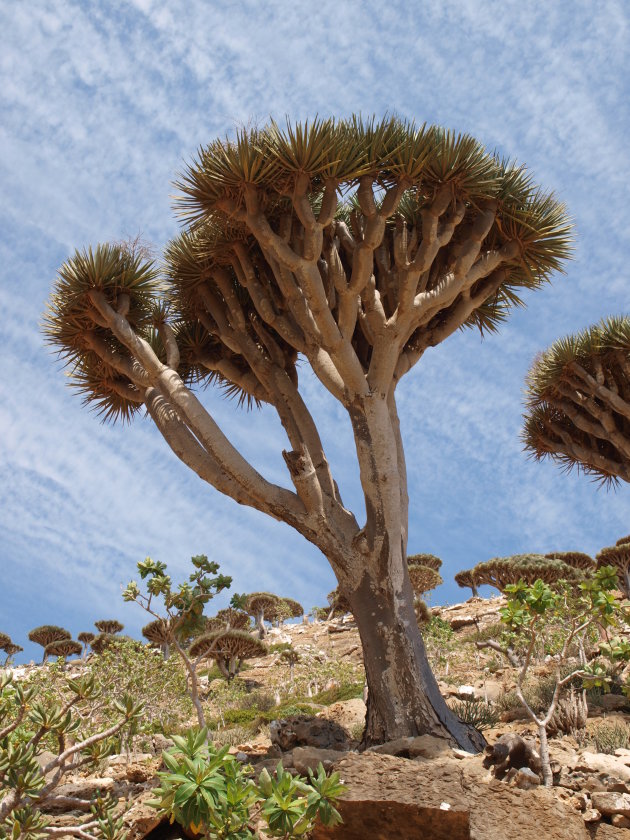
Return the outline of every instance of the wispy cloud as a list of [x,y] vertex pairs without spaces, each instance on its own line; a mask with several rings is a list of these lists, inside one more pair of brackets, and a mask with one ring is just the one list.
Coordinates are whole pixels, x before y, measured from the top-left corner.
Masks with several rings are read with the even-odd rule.
[[[43,345],[38,325],[55,269],[74,247],[139,232],[161,246],[178,228],[170,208],[171,181],[200,144],[251,120],[389,110],[474,133],[491,148],[529,164],[539,181],[566,201],[577,224],[576,256],[567,277],[528,298],[528,311],[517,312],[501,335],[481,341],[472,333],[460,334],[427,355],[399,389],[412,493],[410,546],[444,556],[448,574],[488,556],[526,550],[577,547],[593,552],[627,530],[627,488],[608,495],[583,479],[525,461],[518,439],[523,376],[535,352],[561,334],[630,307],[626,194],[630,173],[627,91],[630,16],[623,2],[540,4],[456,0],[418,6],[397,2],[224,2],[136,0],[90,4],[44,0],[36,4],[5,4],[1,7],[0,176],[3,188],[0,299],[3,360],[0,377],[0,571],[0,627],[23,642],[29,628],[45,621],[67,624],[75,633],[103,615],[117,614],[136,633],[144,618],[119,600],[119,586],[132,576],[136,561],[149,553],[173,564],[175,576],[183,574],[190,554],[207,552],[235,577],[235,589],[277,589],[311,604],[322,600],[335,581],[322,556],[289,529],[218,496],[176,461],[146,420],[127,430],[103,427],[79,406]],[[209,390],[203,397],[246,454],[274,480],[284,481],[280,424],[267,412],[242,413]],[[360,511],[361,500],[349,426],[342,412],[304,371],[306,396],[323,428],[324,442],[347,502]],[[459,593],[451,580],[439,594],[453,600]]]

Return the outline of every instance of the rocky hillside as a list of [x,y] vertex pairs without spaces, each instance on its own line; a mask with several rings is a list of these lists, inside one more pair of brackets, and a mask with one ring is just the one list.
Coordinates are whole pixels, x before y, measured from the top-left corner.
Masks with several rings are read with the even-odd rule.
[[[630,838],[630,708],[624,695],[590,692],[586,727],[571,734],[558,733],[550,741],[554,787],[542,788],[537,759],[536,733],[514,693],[515,673],[492,649],[476,647],[496,631],[502,597],[433,609],[433,619],[425,631],[426,646],[443,694],[460,715],[479,722],[489,745],[484,755],[471,756],[432,736],[402,739],[362,752],[358,750],[365,713],[361,651],[357,630],[350,615],[327,622],[291,624],[269,631],[267,656],[248,661],[248,666],[230,686],[212,670],[202,675],[202,700],[217,742],[230,745],[230,751],[258,772],[265,766],[272,771],[280,760],[287,769],[302,773],[322,762],[326,769],[338,769],[348,788],[340,807],[344,822],[340,828],[316,828],[314,838],[435,838],[491,840],[550,837],[571,840]],[[161,765],[161,750],[170,744],[168,735],[146,733],[136,736],[129,750],[103,760],[98,776],[68,778],[61,790],[70,803],[91,798],[97,789],[131,805],[125,817],[130,839],[184,836],[180,828],[162,826],[147,803]],[[534,666],[528,697],[532,703],[549,691],[550,662],[543,661]],[[161,699],[157,684],[151,689],[156,717],[161,703],[174,706],[175,681]],[[173,732],[195,723],[190,706],[182,705],[182,713],[170,723]],[[49,666],[30,666],[13,672],[18,680],[40,679]],[[60,809],[51,815],[55,827],[72,826],[78,812]],[[72,661],[66,668],[69,676],[103,666]],[[112,664],[108,679],[118,678]]]

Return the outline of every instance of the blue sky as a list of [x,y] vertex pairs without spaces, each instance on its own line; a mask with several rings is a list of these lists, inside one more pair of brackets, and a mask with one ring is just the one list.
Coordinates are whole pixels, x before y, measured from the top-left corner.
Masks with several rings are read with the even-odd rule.
[[[56,269],[75,247],[140,234],[159,249],[178,229],[171,207],[174,178],[200,145],[249,121],[389,111],[474,134],[487,146],[528,165],[539,183],[566,202],[576,224],[576,252],[566,274],[527,298],[528,309],[516,312],[500,334],[481,341],[474,332],[459,333],[425,356],[398,391],[410,478],[410,551],[431,551],[443,558],[445,585],[434,594],[434,604],[461,599],[453,573],[488,557],[519,552],[578,549],[593,553],[629,531],[629,487],[608,494],[584,478],[526,460],[519,441],[523,378],[535,354],[557,337],[613,313],[629,312],[627,189],[630,178],[628,95],[630,9],[614,0],[565,3],[458,0],[414,4],[398,2],[204,2],[200,0],[1,3],[0,7],[0,178],[4,200],[0,208],[0,348],[0,628],[26,647],[24,657],[38,656],[25,634],[39,623],[60,623],[76,634],[100,618],[118,617],[135,636],[146,621],[139,607],[122,603],[120,591],[146,554],[167,562],[176,580],[187,573],[188,557],[201,552],[220,562],[237,591],[267,589],[297,598],[307,607],[323,603],[335,580],[321,554],[288,528],[221,497],[178,462],[145,419],[128,428],[102,426],[69,390],[57,363],[42,342],[39,323]],[[285,482],[280,425],[269,411],[245,413],[210,390],[202,397],[221,425],[265,474]],[[305,389],[346,502],[361,507],[350,429],[342,412],[304,372]]]

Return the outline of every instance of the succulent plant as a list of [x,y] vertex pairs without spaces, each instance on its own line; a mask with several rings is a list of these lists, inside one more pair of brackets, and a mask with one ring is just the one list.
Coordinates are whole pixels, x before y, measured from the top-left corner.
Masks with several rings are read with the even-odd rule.
[[83,649],[82,658],[85,659],[87,655],[87,651],[88,647],[97,635],[90,631],[83,631],[78,634],[77,638],[79,642],[83,643]]
[[263,592],[249,594],[245,603],[245,611],[254,618],[261,640],[266,634],[265,621],[274,621],[278,615],[280,598],[274,594]]
[[414,594],[418,597],[440,585],[443,581],[441,574],[428,566],[414,563],[408,565],[408,571]]
[[53,625],[44,625],[33,629],[28,634],[29,640],[44,647],[44,653],[42,662],[45,662],[47,658],[46,647],[52,642],[64,639],[71,639],[71,635],[68,631],[61,627]]
[[5,669],[13,656],[18,653],[23,651],[23,648],[20,646],[10,641],[7,643],[0,647],[6,654],[4,665]]
[[243,630],[250,628],[251,624],[251,620],[249,614],[242,610],[236,609],[232,607],[228,607],[217,612],[215,617],[229,628]]
[[338,586],[328,594],[327,599],[330,606],[326,619],[329,620],[335,616],[347,614],[352,612],[350,603],[346,596],[340,593]]
[[12,640],[11,640],[10,636],[2,632],[0,632],[0,649],[4,649],[4,647],[8,644],[12,644]]
[[304,615],[304,609],[300,603],[292,598],[282,597],[281,599],[280,609],[283,614],[283,618],[287,617],[290,618],[298,618]]

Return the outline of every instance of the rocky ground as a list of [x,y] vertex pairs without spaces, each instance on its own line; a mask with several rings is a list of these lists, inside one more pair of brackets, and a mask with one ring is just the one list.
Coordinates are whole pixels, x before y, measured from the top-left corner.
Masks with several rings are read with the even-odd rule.
[[[322,762],[327,769],[337,769],[349,787],[340,808],[345,823],[337,829],[316,829],[315,840],[326,838],[388,838],[507,840],[547,837],[563,840],[630,838],[630,748],[598,752],[590,736],[603,721],[624,726],[630,722],[630,710],[624,697],[605,694],[590,705],[587,729],[577,738],[567,735],[550,739],[554,788],[544,789],[537,774],[526,766],[499,773],[486,755],[471,756],[432,736],[402,739],[359,753],[357,740],[365,714],[363,698],[355,697],[325,704],[322,698],[361,676],[361,651],[355,626],[349,616],[329,622],[291,625],[270,631],[271,654],[251,662],[243,677],[245,691],[267,696],[313,698],[309,714],[291,715],[245,730],[227,725],[216,733],[244,763],[251,763],[256,771],[279,763],[302,773]],[[491,651],[479,651],[469,642],[472,636],[497,622],[502,598],[488,600],[472,599],[464,604],[433,610],[454,632],[446,638],[427,639],[427,646],[442,691],[449,702],[474,696],[487,700],[500,716],[484,733],[491,746],[504,736],[520,737],[535,747],[535,731],[516,704],[504,702],[514,688],[514,673]],[[85,799],[98,788],[132,804],[126,816],[130,839],[184,836],[176,827],[160,827],[154,812],[147,804],[168,739],[154,735],[143,752],[109,757],[97,777],[67,779],[63,793]],[[300,658],[292,673],[282,659],[282,649],[291,646]],[[210,716],[217,683],[207,678],[203,680]],[[72,812],[53,815],[57,826],[72,825]],[[543,678],[547,667],[542,662],[537,671]]]

